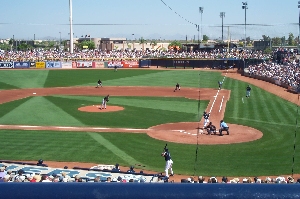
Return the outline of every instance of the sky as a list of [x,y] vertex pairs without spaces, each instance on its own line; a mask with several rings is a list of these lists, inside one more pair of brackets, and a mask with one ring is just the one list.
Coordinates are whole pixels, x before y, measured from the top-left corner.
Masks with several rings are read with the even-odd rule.
[[[73,29],[74,37],[79,37],[89,35],[93,38],[101,38],[110,37],[117,38],[138,39],[142,37],[145,39],[177,40],[196,39],[202,35],[206,35],[211,39],[222,39],[222,19],[219,12],[225,12],[225,17],[223,17],[223,36],[224,40],[228,39],[237,40],[245,38],[245,34],[252,39],[262,39],[262,35],[273,37],[288,37],[290,32],[295,36],[299,36],[299,17],[298,0],[247,0],[246,21],[247,24],[245,32],[245,10],[241,8],[243,0],[141,0],[72,0],[72,7]],[[0,39],[5,39],[9,38],[30,40],[35,39],[69,39],[70,28],[69,23],[70,13],[69,4],[69,0],[1,0],[0,25]],[[201,15],[198,7],[203,7],[203,12]],[[199,31],[195,26],[199,24]]]

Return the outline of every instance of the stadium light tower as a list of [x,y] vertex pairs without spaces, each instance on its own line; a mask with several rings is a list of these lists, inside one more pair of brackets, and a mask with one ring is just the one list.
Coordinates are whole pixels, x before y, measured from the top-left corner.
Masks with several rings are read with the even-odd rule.
[[72,17],[72,0],[69,0],[69,4],[70,16],[70,53],[73,53],[73,32]]
[[201,30],[200,37],[200,41],[201,43],[203,38],[202,33],[202,16],[204,8],[205,7],[199,7],[199,11],[201,15]]
[[243,9],[245,10],[245,19],[244,34],[244,39],[245,39],[244,43],[244,47],[246,47],[246,10],[248,9],[248,5],[247,2],[242,2],[243,5],[242,8]]
[[225,16],[225,12],[220,12],[220,16],[222,19],[222,42],[224,41],[223,37],[224,39],[223,34],[223,19]]

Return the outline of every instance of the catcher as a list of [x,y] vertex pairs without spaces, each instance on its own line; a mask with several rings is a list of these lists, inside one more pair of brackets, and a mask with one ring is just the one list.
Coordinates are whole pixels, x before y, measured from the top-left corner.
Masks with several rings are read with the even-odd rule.
[[106,109],[106,105],[109,100],[109,95],[107,95],[107,96],[103,98],[102,103],[100,109],[101,111],[103,108]]
[[210,135],[213,133],[216,134],[216,126],[211,123],[213,122],[209,122],[209,124],[205,127],[209,136]]

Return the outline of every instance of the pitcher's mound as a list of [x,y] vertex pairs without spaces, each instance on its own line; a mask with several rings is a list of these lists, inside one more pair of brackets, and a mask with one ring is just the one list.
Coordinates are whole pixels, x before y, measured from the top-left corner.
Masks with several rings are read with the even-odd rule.
[[79,111],[88,112],[109,112],[120,111],[124,110],[124,108],[119,106],[107,106],[106,109],[102,109],[101,111],[100,107],[101,109],[101,105],[89,105],[91,106],[86,106],[78,108]]

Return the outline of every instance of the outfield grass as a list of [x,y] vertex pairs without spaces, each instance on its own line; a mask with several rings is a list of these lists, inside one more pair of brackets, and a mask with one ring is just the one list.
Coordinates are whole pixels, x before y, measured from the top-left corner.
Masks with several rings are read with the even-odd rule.
[[[251,99],[244,98],[246,83],[226,78],[222,87],[231,90],[231,95],[226,107],[225,122],[249,126],[262,131],[264,135],[261,139],[246,143],[209,146],[168,143],[174,162],[175,173],[214,176],[246,176],[291,174],[293,168],[295,173],[300,173],[300,157],[297,146],[294,152],[294,145],[299,143],[298,129],[295,122],[300,120],[296,105],[252,85]],[[193,121],[198,121],[197,101],[183,98],[145,97],[130,97],[124,96],[114,97],[113,104],[126,107],[124,111],[113,113],[105,113],[105,119],[100,115],[104,113],[83,113],[76,111],[78,104],[91,104],[99,102],[99,97],[91,96],[60,96],[33,97],[19,100],[0,105],[0,124],[54,125],[71,126],[97,126],[143,128],[166,122]],[[37,160],[41,158],[45,160],[64,161],[76,161],[115,164],[117,162],[125,166],[137,164],[144,165],[146,169],[162,171],[164,167],[164,160],[159,156],[165,143],[151,138],[144,134],[112,133],[64,132],[42,131],[0,130],[0,138],[4,141],[2,145],[5,150],[0,151],[0,159],[23,160]],[[219,72],[211,72],[191,70],[159,70],[138,69],[134,70],[119,70],[115,72],[110,70],[3,70],[0,74],[0,89],[31,88],[62,86],[95,86],[99,77],[105,85],[142,86],[174,86],[178,82],[184,87],[218,88],[217,81],[224,79]],[[206,108],[208,101],[201,101],[201,107]],[[128,99],[134,102],[129,104]],[[293,167],[293,157],[295,162]]]

